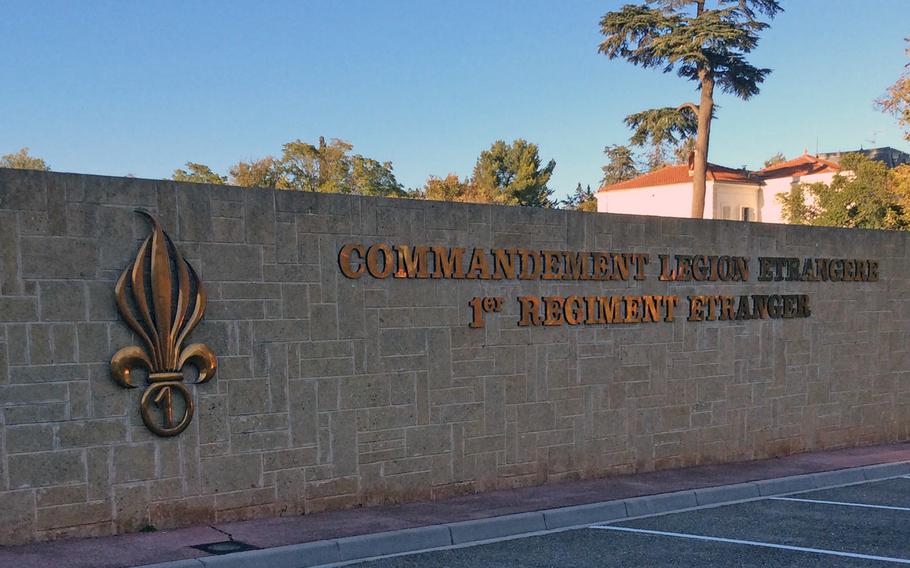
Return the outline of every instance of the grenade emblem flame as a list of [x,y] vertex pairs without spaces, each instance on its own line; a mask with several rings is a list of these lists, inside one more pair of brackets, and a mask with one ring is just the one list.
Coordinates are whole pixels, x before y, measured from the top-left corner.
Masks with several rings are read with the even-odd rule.
[[[197,385],[213,379],[218,364],[214,353],[205,344],[197,343],[182,347],[186,338],[202,319],[206,304],[206,295],[202,282],[190,264],[184,259],[158,221],[148,211],[136,210],[150,220],[153,232],[142,244],[134,262],[124,270],[115,287],[116,302],[121,315],[145,346],[130,346],[120,349],[110,361],[113,379],[124,388],[135,388],[133,370],[142,366],[148,373],[148,384],[140,400],[140,412],[144,423],[153,433],[164,437],[177,435],[189,425],[194,413],[194,402],[191,392],[184,383],[183,367],[192,364],[198,371]],[[175,396],[182,398],[182,404],[176,404]],[[175,416],[181,408],[183,416]]]

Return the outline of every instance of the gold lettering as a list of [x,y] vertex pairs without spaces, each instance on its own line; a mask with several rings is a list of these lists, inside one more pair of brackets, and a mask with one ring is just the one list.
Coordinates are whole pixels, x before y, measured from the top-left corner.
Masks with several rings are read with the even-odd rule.
[[689,321],[704,321],[704,316],[703,310],[704,302],[704,296],[688,296],[689,306],[689,315],[687,319]]
[[492,279],[497,280],[504,279],[515,279],[515,257],[516,249],[494,249],[494,271]]
[[474,248],[466,279],[490,279],[490,273],[485,251],[484,249]]
[[[391,249],[388,245],[380,243],[369,247],[367,254],[367,267],[369,274],[375,278],[382,279],[386,278],[392,273],[394,261],[393,253]],[[379,260],[380,256],[383,260],[381,269]]]
[[451,279],[460,279],[464,278],[462,257],[465,249],[460,247],[448,249],[444,247],[437,246],[432,248],[434,254],[435,262],[434,272],[432,277],[436,279],[444,278]]
[[[521,272],[519,278],[525,280],[537,279],[540,275],[541,269],[540,260],[537,254],[525,249],[520,249],[518,253],[521,259]],[[532,263],[533,265],[533,269],[531,269]],[[531,262],[533,258],[533,263]]]
[[642,296],[624,296],[626,312],[625,315],[624,323],[638,323],[642,321]]
[[[363,245],[357,244],[345,244],[341,249],[339,253],[339,265],[342,272],[347,278],[356,279],[364,274],[365,268],[363,264],[364,256],[364,249]],[[359,255],[359,262],[355,265],[351,255],[355,252]]]
[[522,296],[518,298],[520,309],[520,318],[517,326],[539,326],[541,322],[540,309],[540,298],[533,296]]
[[545,316],[544,325],[549,326],[559,325],[563,323],[564,304],[565,300],[563,297],[556,296],[542,297],[545,305]]
[[622,308],[621,298],[617,296],[599,296],[600,304],[600,319],[607,324],[621,323],[621,306]]
[[427,255],[429,248],[425,246],[412,247],[408,245],[400,245],[397,247],[398,257],[398,269],[394,275],[395,278],[428,278],[429,276],[427,265]]
[[565,302],[565,319],[567,324],[572,325],[577,325],[583,321],[584,315],[584,309],[582,297],[572,295],[568,297]]

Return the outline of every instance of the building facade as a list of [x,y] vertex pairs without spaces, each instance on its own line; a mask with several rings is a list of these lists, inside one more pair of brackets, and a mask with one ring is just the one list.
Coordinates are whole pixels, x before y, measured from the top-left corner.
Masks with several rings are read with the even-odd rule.
[[[774,223],[784,223],[779,195],[788,193],[796,183],[829,183],[840,170],[837,163],[805,153],[801,156],[754,172],[743,169],[735,169],[708,163],[704,218]],[[603,187],[597,192],[598,212],[651,215],[690,218],[693,186],[692,163],[668,166],[623,182]]]

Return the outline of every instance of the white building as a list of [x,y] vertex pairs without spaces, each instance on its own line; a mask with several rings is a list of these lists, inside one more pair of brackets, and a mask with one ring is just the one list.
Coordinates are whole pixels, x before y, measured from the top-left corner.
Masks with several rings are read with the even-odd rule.
[[[704,218],[783,223],[781,205],[776,196],[782,193],[788,193],[793,185],[799,183],[829,182],[840,169],[836,163],[806,154],[797,158],[753,172],[709,164],[707,176]],[[693,187],[691,165],[668,166],[623,182],[603,187],[597,192],[598,212],[622,213],[678,217],[690,217]]]

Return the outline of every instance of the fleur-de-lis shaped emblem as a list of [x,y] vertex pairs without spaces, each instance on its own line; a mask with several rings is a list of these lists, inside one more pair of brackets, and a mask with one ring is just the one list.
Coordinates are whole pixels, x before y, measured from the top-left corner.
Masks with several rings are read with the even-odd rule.
[[130,346],[120,349],[111,359],[112,376],[122,387],[135,388],[133,370],[142,366],[148,373],[148,385],[140,400],[140,411],[144,424],[158,436],[175,436],[189,425],[194,412],[193,397],[184,383],[183,368],[192,364],[198,371],[197,385],[210,380],[215,374],[217,363],[214,353],[204,344],[197,343],[182,347],[186,338],[202,319],[206,304],[206,295],[202,282],[154,217],[144,210],[136,210],[151,221],[152,233],[142,244],[134,262],[124,270],[115,287],[116,302],[122,317],[142,341],[144,347]]

